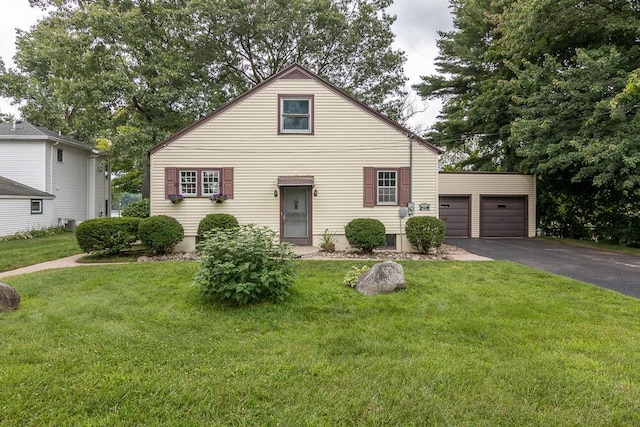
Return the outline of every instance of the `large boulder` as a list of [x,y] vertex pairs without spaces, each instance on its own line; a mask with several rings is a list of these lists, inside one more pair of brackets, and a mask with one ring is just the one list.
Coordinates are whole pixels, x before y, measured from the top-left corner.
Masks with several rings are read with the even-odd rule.
[[4,283],[0,282],[0,312],[10,311],[16,309],[20,302],[20,297],[14,288]]
[[376,264],[360,276],[356,285],[356,290],[365,296],[389,293],[406,288],[404,273],[403,268],[400,264],[392,261],[388,261]]

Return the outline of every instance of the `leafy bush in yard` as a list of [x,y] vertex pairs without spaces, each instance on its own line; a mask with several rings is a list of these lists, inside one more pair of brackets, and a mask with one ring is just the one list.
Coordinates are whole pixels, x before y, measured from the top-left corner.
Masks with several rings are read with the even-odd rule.
[[197,236],[198,240],[202,239],[206,233],[216,230],[220,229],[225,230],[236,228],[240,225],[237,220],[233,215],[225,213],[214,213],[206,216],[200,221],[197,232]]
[[78,225],[75,230],[76,238],[81,249],[87,253],[114,254],[130,247],[138,240],[138,226],[141,218],[127,217],[119,218],[101,218],[85,220]]
[[67,233],[71,232],[68,228],[64,227],[51,227],[49,228],[44,228],[38,229],[36,228],[29,230],[18,232],[14,234],[4,236],[0,236],[0,242],[19,240],[23,240],[37,238],[45,237],[53,235]]
[[184,239],[184,230],[181,224],[175,218],[164,215],[157,215],[140,220],[138,231],[142,243],[152,252],[156,254],[165,254],[173,250],[176,245]]
[[361,250],[366,253],[372,252],[374,248],[384,245],[386,241],[386,231],[383,223],[377,219],[365,218],[356,218],[349,222],[345,228],[345,235],[350,245],[360,249]]
[[200,268],[194,280],[200,285],[200,296],[239,305],[262,301],[279,301],[289,295],[288,289],[293,285],[294,270],[292,260],[295,256],[288,243],[276,243],[276,233],[271,229],[254,225],[244,225],[237,228],[217,231],[214,237],[205,240],[198,245],[201,253]]
[[122,209],[121,216],[126,217],[131,217],[146,218],[150,216],[149,199],[144,199],[130,203]]
[[355,287],[361,275],[370,269],[370,267],[365,265],[361,267],[353,266],[352,265],[352,269],[347,272],[343,280],[343,285],[350,287]]
[[411,217],[406,223],[405,228],[406,236],[409,241],[419,253],[427,254],[431,248],[435,248],[442,245],[445,235],[445,222],[438,218],[426,216]]

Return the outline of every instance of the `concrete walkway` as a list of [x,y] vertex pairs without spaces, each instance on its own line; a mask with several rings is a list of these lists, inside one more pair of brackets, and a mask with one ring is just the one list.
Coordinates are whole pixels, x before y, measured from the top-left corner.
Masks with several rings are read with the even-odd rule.
[[[77,260],[87,254],[79,254],[67,257],[45,262],[8,271],[0,272],[0,279],[8,277],[41,271],[73,267],[110,264],[111,265],[114,263],[78,263]],[[306,259],[323,260],[327,260],[340,259],[319,256],[319,248],[310,246],[294,246],[294,252],[302,258]],[[448,260],[463,261],[489,261],[491,258],[480,256],[460,249],[446,255]]]

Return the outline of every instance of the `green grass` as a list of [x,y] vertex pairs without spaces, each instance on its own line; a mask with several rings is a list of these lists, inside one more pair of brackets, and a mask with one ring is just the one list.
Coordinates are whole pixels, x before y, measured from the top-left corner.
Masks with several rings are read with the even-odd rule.
[[175,426],[282,425],[286,426],[419,425],[493,426],[536,425],[640,425],[640,302],[616,293],[507,262],[403,262],[409,289],[389,296],[363,297],[340,283],[355,261],[298,261],[298,279],[292,295],[285,303],[236,308],[202,303],[191,283],[198,263],[178,262],[84,267],[18,276],[6,280],[22,294],[22,304],[16,312],[0,314],[0,385],[0,425],[170,425]]
[[592,241],[588,240],[568,239],[563,239],[548,237],[541,237],[541,239],[558,242],[574,246],[581,247],[596,249],[604,251],[613,252],[623,253],[633,255],[640,256],[640,248],[627,247],[623,246],[606,243]]
[[30,265],[61,258],[72,255],[82,253],[76,241],[75,234],[71,233],[64,233],[48,236],[22,240],[16,240],[0,242],[0,272],[8,271]]

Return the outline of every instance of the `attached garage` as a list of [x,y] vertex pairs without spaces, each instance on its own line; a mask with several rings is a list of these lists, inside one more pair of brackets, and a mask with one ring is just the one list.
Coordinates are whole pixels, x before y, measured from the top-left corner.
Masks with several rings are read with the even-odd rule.
[[480,196],[480,237],[527,237],[527,232],[526,228],[527,220],[527,196],[515,196],[511,197],[503,196]]
[[457,196],[439,195],[439,217],[445,222],[446,228],[446,237],[470,237],[470,196]]
[[536,184],[534,176],[515,173],[481,172],[440,172],[438,185],[439,197],[438,216],[445,221],[447,228],[447,237],[488,237],[535,237],[536,217]]

